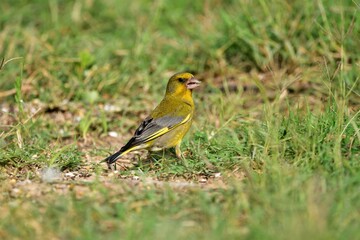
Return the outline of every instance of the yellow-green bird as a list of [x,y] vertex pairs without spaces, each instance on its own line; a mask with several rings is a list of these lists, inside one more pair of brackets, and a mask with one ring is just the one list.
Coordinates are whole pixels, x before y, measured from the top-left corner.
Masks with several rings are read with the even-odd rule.
[[160,103],[140,125],[135,132],[134,136],[117,152],[105,159],[109,167],[119,158],[125,154],[135,150],[143,149],[147,149],[151,151],[157,151],[168,148],[175,147],[176,156],[180,158],[182,157],[180,145],[183,138],[190,128],[193,120],[194,108],[195,108],[192,96],[192,90],[200,85],[201,81],[197,80],[191,73],[184,72],[173,75],[169,80],[164,98]]

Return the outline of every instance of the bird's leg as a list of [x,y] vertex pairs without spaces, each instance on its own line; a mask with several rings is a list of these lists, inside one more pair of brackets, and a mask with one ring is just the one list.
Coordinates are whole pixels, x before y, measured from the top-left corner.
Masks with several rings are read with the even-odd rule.
[[181,159],[185,167],[188,168],[188,166],[187,162],[184,157],[182,153],[180,148],[181,142],[180,142],[176,145],[175,150],[175,152],[178,159]]
[[111,170],[116,171],[116,163],[110,164],[108,162],[107,166],[108,164],[108,169]]
[[180,148],[181,142],[181,140],[175,147],[175,152],[178,159],[183,159],[183,156]]

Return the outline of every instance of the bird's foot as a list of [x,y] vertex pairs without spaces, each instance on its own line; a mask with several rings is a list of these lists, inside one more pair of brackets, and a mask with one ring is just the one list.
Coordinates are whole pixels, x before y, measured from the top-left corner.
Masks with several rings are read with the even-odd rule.
[[111,163],[107,163],[108,169],[114,171],[116,171],[116,163],[110,164]]

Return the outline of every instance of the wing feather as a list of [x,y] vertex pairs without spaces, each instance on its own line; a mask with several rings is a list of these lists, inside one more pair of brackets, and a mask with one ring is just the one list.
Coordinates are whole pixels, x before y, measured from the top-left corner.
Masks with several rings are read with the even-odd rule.
[[157,138],[163,135],[171,130],[176,127],[185,123],[190,120],[191,116],[190,114],[185,117],[175,116],[176,117],[166,116],[157,119],[149,118],[145,119],[140,125],[136,131],[134,135],[126,145],[122,149],[122,151],[126,151],[131,148],[148,142]]

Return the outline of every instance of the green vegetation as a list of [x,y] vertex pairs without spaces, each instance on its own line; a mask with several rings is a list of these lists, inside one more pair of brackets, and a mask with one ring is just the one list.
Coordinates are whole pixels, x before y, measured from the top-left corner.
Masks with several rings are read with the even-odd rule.
[[[360,3],[356,1],[317,0],[313,1],[245,1],[217,0],[203,1],[151,1],[79,0],[75,1],[3,0],[0,4],[0,213],[0,239],[300,239],[355,239],[360,237],[360,26]],[[111,172],[100,161],[125,143],[141,121],[162,98],[168,78],[174,73],[189,70],[205,83],[194,93],[197,109],[195,122],[182,147],[187,155],[183,162],[176,159],[172,150],[147,156],[144,152],[127,156],[119,163],[117,172]]]

